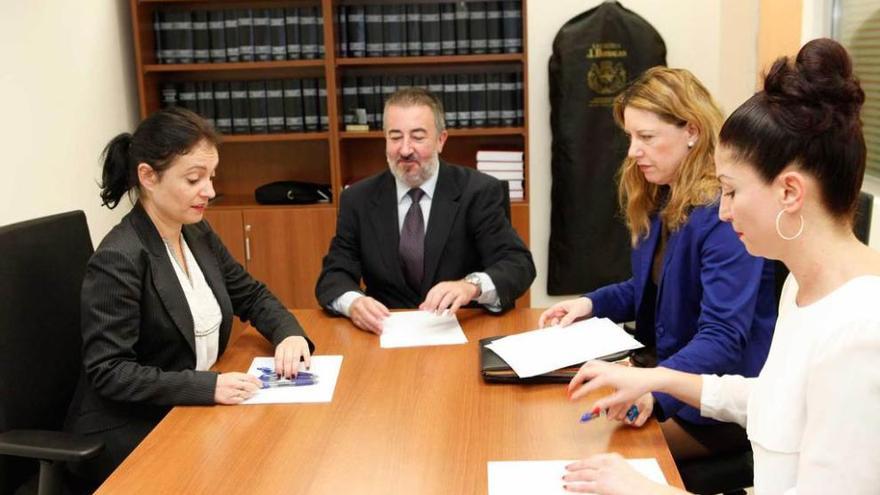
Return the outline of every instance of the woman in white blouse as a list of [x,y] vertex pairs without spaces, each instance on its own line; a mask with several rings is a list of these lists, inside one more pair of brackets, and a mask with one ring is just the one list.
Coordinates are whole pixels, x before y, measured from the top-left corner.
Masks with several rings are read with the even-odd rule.
[[[754,450],[755,495],[832,494],[880,494],[880,267],[880,254],[857,241],[851,229],[865,167],[866,151],[859,113],[865,98],[845,49],[830,39],[818,39],[805,45],[794,60],[778,59],[765,78],[764,90],[753,96],[730,116],[721,130],[715,168],[722,190],[720,217],[730,223],[750,253],[783,261],[791,272],[783,290],[776,329],[767,361],[758,378],[688,374],[662,368],[638,369],[593,362],[584,366],[568,386],[573,400],[606,385],[616,390],[592,406],[614,412],[624,409],[649,390],[669,393],[701,409],[701,415],[745,425]],[[676,489],[658,485],[637,474],[616,454],[602,454],[571,464],[563,479],[567,491],[606,494],[682,493]]]

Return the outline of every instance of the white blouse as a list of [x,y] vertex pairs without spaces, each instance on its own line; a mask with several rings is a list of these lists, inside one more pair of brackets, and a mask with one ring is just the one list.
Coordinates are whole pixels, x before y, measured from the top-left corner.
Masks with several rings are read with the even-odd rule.
[[745,426],[754,451],[754,486],[756,495],[859,494],[880,494],[880,276],[861,276],[849,281],[817,302],[804,307],[796,306],[797,283],[790,275],[782,292],[779,315],[768,358],[758,378],[703,375],[701,415]]
[[206,281],[183,236],[180,237],[181,247],[189,274],[183,268],[174,255],[168,242],[164,243],[182,288],[192,316],[194,325],[196,360],[196,370],[201,371],[207,370],[217,361],[219,342],[219,329],[222,319],[220,307],[212,290]]

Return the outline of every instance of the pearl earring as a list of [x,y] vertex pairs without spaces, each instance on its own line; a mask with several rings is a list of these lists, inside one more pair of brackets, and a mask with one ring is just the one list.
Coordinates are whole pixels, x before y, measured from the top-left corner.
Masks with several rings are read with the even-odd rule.
[[687,144],[688,148],[693,148],[694,144],[695,144],[694,141],[689,141]]

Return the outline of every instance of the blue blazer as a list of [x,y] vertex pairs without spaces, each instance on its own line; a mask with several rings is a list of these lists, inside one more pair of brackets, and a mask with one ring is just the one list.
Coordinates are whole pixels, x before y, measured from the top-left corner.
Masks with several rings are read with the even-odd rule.
[[[668,237],[655,304],[654,321],[658,366],[699,374],[737,374],[749,377],[757,376],[766,360],[777,315],[774,265],[769,261],[749,255],[731,227],[718,218],[718,203],[695,208],[690,213],[687,222]],[[656,214],[651,221],[650,234],[636,245],[631,254],[633,277],[624,282],[604,287],[584,295],[592,300],[595,316],[608,318],[616,322],[635,321],[640,334],[650,323],[650,317],[641,311],[647,282],[650,278],[653,257],[661,231],[661,223]],[[675,415],[693,423],[709,423],[713,421],[700,417],[699,411],[665,394],[657,393],[658,417],[662,420]]]

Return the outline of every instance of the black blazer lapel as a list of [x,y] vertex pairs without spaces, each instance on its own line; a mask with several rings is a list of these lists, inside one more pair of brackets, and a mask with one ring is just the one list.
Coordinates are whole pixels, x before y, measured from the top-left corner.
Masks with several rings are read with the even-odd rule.
[[426,294],[434,284],[434,278],[451,229],[455,221],[463,186],[456,179],[449,167],[441,163],[438,172],[438,179],[432,203],[425,240],[425,270],[420,294]]
[[396,188],[394,178],[390,171],[386,171],[371,201],[372,206],[367,214],[378,242],[376,246],[381,256],[392,283],[395,287],[408,288],[403,275],[398,252],[399,244],[399,226]]
[[141,205],[137,202],[132,213],[132,223],[142,242],[150,253],[150,267],[154,288],[159,296],[166,310],[188,344],[195,357],[194,336],[194,322],[179,281],[172,265],[165,246],[155,226]]
[[219,353],[223,352],[228,342],[231,328],[232,311],[231,302],[227,293],[225,282],[215,255],[207,241],[206,237],[208,233],[204,231],[199,231],[195,228],[190,226],[183,226],[183,234],[190,249],[216,299],[221,310],[222,319],[220,328],[219,343]]

